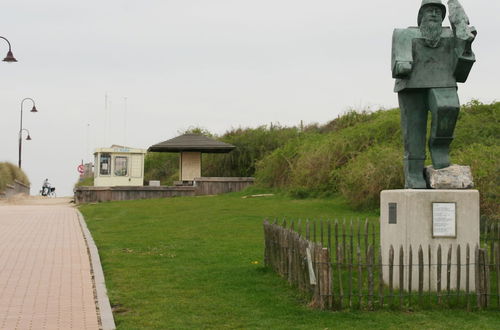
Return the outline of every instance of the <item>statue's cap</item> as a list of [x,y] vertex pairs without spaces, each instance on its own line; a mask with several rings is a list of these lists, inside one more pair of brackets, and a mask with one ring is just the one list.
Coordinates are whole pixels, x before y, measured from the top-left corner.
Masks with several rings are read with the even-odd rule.
[[419,27],[421,24],[422,19],[423,15],[423,8],[427,7],[432,5],[437,6],[441,8],[442,16],[443,21],[446,15],[446,7],[442,2],[441,0],[423,0],[421,6],[419,10],[417,22]]

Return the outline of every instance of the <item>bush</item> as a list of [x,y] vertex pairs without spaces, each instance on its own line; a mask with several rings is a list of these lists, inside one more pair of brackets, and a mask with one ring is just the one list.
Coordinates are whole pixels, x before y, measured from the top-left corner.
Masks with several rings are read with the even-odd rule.
[[162,185],[172,185],[174,181],[179,180],[179,153],[174,153],[149,152],[145,155],[144,168],[144,182],[147,183],[151,180],[159,180]]
[[480,202],[481,216],[494,220],[500,221],[500,159],[500,145],[487,146],[475,143],[457,152],[454,158],[455,162],[459,164],[470,165],[476,189],[480,190]]
[[25,173],[20,168],[15,165],[11,163],[5,162],[0,162],[0,191],[3,191],[8,184],[12,184],[15,179],[27,185],[31,184],[30,183]]
[[396,189],[400,188],[404,185],[403,164],[400,150],[392,146],[380,145],[376,145],[352,160],[344,166],[335,172],[334,177],[338,180],[339,190],[341,194],[345,197],[350,205],[355,208],[368,209],[375,209],[379,207],[380,201],[380,191],[387,189]]

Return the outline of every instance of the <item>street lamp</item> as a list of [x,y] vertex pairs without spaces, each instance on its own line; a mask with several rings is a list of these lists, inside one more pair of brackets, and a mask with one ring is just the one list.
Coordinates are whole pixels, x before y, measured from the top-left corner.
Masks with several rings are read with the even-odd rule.
[[[20,120],[19,139],[19,145],[18,164],[19,168],[21,168],[21,163],[22,143],[22,131],[24,130],[22,126],[23,110],[23,105],[26,100],[30,100],[33,104],[33,106],[30,112],[39,112],[36,108],[34,100],[30,98],[24,98],[21,102],[21,109]],[[28,134],[27,140],[31,140],[31,138],[28,131],[26,130]]]
[[27,140],[28,141],[32,140],[31,136],[30,135],[29,130],[25,129],[22,129],[22,131],[26,131],[27,133],[26,141]]
[[11,50],[11,45],[9,41],[4,37],[0,36],[0,40],[1,39],[5,40],[8,44],[9,48],[8,52],[6,56],[3,60],[5,62],[17,62],[17,61],[13,55],[12,51]]

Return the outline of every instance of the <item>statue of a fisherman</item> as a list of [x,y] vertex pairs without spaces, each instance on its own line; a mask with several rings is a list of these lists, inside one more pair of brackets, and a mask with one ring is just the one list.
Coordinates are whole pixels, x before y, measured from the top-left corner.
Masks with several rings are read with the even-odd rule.
[[440,0],[423,0],[418,15],[418,26],[394,30],[392,45],[392,74],[396,81],[394,91],[398,93],[399,104],[401,112],[401,124],[404,143],[404,166],[405,188],[422,189],[427,188],[424,172],[425,151],[428,111],[432,117],[430,137],[428,143],[434,169],[440,169],[450,166],[449,150],[460,106],[457,91],[457,82],[465,82],[475,60],[471,45],[476,35],[475,27],[470,27],[467,16],[457,0],[448,0],[449,18],[452,28],[441,26],[446,14],[446,8]]

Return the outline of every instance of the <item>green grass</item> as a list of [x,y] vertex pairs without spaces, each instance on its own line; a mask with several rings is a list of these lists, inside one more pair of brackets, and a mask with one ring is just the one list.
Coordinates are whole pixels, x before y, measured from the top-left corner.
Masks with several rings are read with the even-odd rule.
[[324,312],[308,308],[306,299],[274,273],[263,267],[263,234],[262,223],[264,218],[370,218],[373,222],[378,215],[374,213],[356,213],[349,209],[341,199],[315,199],[295,200],[281,196],[242,199],[242,193],[228,195],[117,202],[81,206],[82,211],[98,247],[106,278],[106,282],[118,329],[293,329],[371,328],[376,329],[423,328],[500,328],[500,314],[491,311],[470,313],[460,310],[448,310],[413,312],[386,311],[366,312]]

